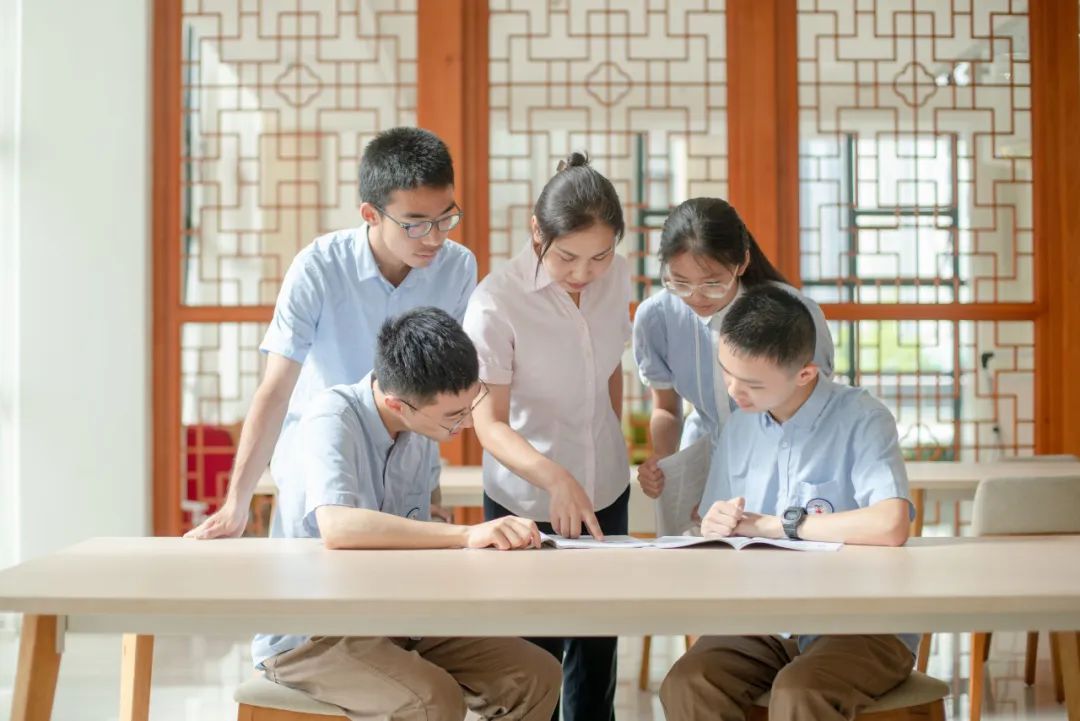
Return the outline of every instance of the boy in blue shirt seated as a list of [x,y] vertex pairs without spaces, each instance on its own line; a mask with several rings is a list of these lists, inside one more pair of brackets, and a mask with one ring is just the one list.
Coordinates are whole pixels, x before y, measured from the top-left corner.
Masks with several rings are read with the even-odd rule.
[[[894,419],[889,411],[866,391],[838,384],[820,375],[814,363],[815,333],[813,318],[799,299],[779,288],[764,286],[750,290],[733,304],[722,324],[717,352],[727,389],[738,406],[721,433],[700,510],[705,537],[758,536],[898,547],[907,541],[912,508]],[[776,636],[702,637],[673,668],[661,687],[661,698],[668,721],[714,720],[741,721],[755,698],[772,689],[769,717],[772,721],[828,721],[854,718],[858,710],[903,682],[911,672],[919,635]]]
[[[440,309],[429,307],[414,310],[385,322],[378,334],[373,371],[356,384],[335,386],[314,397],[298,426],[302,441],[297,447],[302,477],[290,479],[304,487],[303,503],[296,518],[291,507],[282,507],[285,534],[294,537],[321,537],[328,548],[400,549],[493,547],[502,550],[540,546],[540,537],[535,522],[511,516],[471,527],[431,522],[429,498],[439,479],[439,444],[470,426],[472,410],[485,398],[475,347],[456,320]],[[254,660],[270,680],[303,691],[318,700],[340,706],[351,719],[386,719],[396,721],[462,721],[468,708],[488,718],[548,721],[558,701],[562,668],[545,650],[519,638],[447,638],[317,637],[258,635],[252,646]]]

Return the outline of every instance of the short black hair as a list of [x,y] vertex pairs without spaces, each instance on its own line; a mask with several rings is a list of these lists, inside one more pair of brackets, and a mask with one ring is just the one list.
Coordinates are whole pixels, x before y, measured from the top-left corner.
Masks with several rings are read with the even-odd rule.
[[756,358],[765,358],[784,368],[801,368],[813,360],[816,343],[816,331],[812,315],[802,301],[789,291],[772,284],[764,284],[749,289],[732,303],[725,316],[721,326],[720,338],[741,354]]
[[364,150],[359,167],[359,195],[361,202],[369,202],[383,209],[390,201],[391,195],[397,190],[411,190],[421,187],[445,188],[454,186],[454,174],[451,156],[445,143],[437,136],[429,131],[414,127],[396,127],[380,133],[368,143]]
[[477,383],[479,376],[478,358],[475,347],[459,323],[445,311],[435,307],[420,307],[384,321],[378,335],[374,363],[374,375],[383,391],[409,400],[419,406],[429,405],[439,393],[461,393]]

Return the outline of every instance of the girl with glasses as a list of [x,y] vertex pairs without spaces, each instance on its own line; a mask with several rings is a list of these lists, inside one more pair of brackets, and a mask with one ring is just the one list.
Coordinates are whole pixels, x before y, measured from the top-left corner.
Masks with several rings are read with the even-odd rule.
[[[650,388],[653,409],[650,419],[653,455],[638,468],[638,479],[647,495],[656,499],[663,491],[665,479],[657,461],[705,437],[715,439],[732,408],[717,362],[713,339],[729,305],[747,289],[767,283],[780,286],[797,296],[811,311],[817,332],[815,362],[826,376],[832,376],[834,350],[832,338],[820,307],[791,286],[766,257],[734,208],[720,198],[693,198],[682,203],[674,209],[663,225],[659,256],[663,289],[643,302],[636,311],[633,335],[634,353],[642,382]],[[693,405],[693,412],[684,420],[683,400]]]

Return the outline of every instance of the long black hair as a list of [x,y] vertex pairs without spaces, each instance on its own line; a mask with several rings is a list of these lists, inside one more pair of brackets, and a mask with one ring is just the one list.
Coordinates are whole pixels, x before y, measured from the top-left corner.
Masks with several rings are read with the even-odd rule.
[[742,265],[749,253],[749,262],[741,277],[741,282],[750,287],[770,281],[789,283],[763,253],[760,247],[734,208],[721,198],[700,197],[686,200],[674,209],[664,223],[659,252],[659,260],[665,265],[678,255],[686,252],[709,257],[729,268],[736,268]]

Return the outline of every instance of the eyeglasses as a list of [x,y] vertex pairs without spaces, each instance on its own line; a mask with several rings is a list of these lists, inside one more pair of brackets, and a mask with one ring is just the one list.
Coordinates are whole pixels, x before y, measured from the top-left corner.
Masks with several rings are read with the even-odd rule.
[[454,424],[449,427],[443,425],[440,422],[424,413],[418,408],[407,401],[400,399],[402,403],[421,415],[436,423],[438,426],[452,435],[457,431],[465,420],[469,418],[482,401],[488,396],[489,389],[483,381],[480,381],[481,391],[477,398],[470,407]]
[[418,239],[428,236],[435,227],[441,232],[448,232],[454,229],[460,222],[464,212],[459,209],[456,213],[449,214],[433,220],[427,220],[410,223],[405,223],[391,216],[382,208],[378,206],[374,206],[380,213],[402,228],[410,239]]
[[663,286],[674,295],[680,298],[688,298],[695,292],[699,292],[703,297],[713,300],[718,300],[723,298],[737,281],[737,276],[727,283],[711,282],[696,285],[673,280],[668,277],[662,279]]

